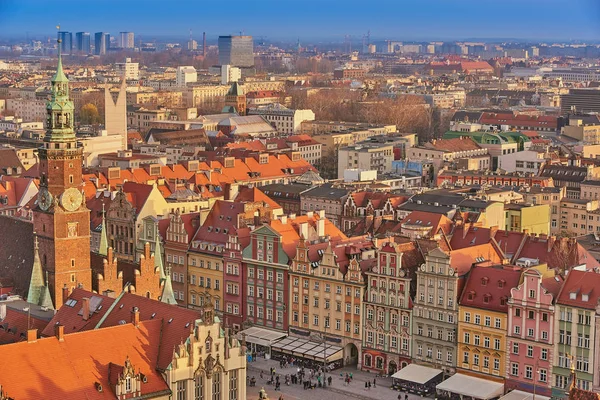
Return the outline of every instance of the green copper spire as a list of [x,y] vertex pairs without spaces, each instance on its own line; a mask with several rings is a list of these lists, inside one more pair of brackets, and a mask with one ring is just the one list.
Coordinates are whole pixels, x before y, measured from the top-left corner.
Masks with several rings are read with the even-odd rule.
[[40,295],[40,300],[39,305],[42,307],[46,307],[46,308],[54,310],[54,308],[51,297],[48,284],[48,273],[46,270],[46,279],[45,284],[42,288],[41,286]]
[[51,81],[51,98],[47,103],[46,107],[47,117],[46,124],[47,132],[44,141],[49,142],[72,142],[76,141],[73,122],[74,108],[73,102],[69,98],[69,89],[68,80],[63,71],[61,49],[61,41],[59,37],[58,42],[58,61],[57,70]]
[[37,236],[34,236],[34,258],[29,289],[27,297],[27,302],[35,304],[39,304],[41,295],[41,290],[44,285],[44,280],[41,262],[40,260],[38,248],[38,240]]
[[[108,243],[106,227],[105,218],[105,213],[104,202],[102,205],[102,216],[101,235],[99,248],[98,252],[100,255],[107,256],[108,252]],[[111,261],[110,259],[109,262]]]
[[160,279],[161,281],[165,280],[166,277],[165,272],[163,261],[163,256],[161,244],[161,240],[159,235],[157,232],[155,244],[154,263],[155,267],[158,267],[160,272]]
[[161,302],[168,304],[176,305],[177,303],[172,286],[170,274],[170,269],[171,268],[167,267],[167,272],[165,280],[161,297]]

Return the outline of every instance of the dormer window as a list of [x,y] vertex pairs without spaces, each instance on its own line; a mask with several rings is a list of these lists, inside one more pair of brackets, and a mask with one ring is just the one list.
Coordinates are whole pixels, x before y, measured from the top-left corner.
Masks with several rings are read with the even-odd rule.
[[506,297],[501,297],[500,300],[500,304],[501,306],[505,306],[506,304]]
[[476,292],[472,291],[468,293],[468,300],[472,301],[473,299],[474,301],[475,294],[475,293]]
[[571,300],[575,300],[576,298],[577,292],[570,292],[569,295],[569,299]]
[[131,393],[132,391],[132,380],[129,376],[125,378],[125,389],[126,393]]
[[486,286],[488,282],[489,279],[487,277],[483,277],[481,280],[481,284],[482,286]]
[[589,301],[589,294],[583,294],[582,297],[582,301],[586,302]]
[[483,302],[487,304],[489,303],[491,299],[491,295],[487,294],[483,296]]

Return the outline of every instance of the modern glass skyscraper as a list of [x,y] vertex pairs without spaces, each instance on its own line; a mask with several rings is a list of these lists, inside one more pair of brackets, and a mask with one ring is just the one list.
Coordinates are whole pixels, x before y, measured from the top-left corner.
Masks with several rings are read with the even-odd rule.
[[95,54],[98,55],[105,55],[110,46],[110,33],[98,32],[96,33],[95,34]]
[[62,31],[58,31],[57,36],[57,37],[60,41],[61,50],[62,54],[66,54],[71,55],[73,50],[72,36],[71,32]]
[[254,67],[253,40],[252,36],[219,36],[218,40],[219,56],[219,65],[230,65],[236,67]]
[[84,54],[90,54],[91,52],[91,37],[89,32],[77,32],[76,35],[76,49],[79,53]]

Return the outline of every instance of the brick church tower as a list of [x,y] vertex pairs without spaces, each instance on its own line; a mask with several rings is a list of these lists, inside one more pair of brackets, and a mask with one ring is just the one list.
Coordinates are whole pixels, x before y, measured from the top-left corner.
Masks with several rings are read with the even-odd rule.
[[58,70],[51,80],[51,98],[47,104],[47,130],[43,145],[39,148],[40,182],[37,205],[34,211],[34,228],[39,240],[39,255],[43,268],[48,274],[48,284],[53,302],[57,309],[63,304],[63,287],[67,287],[69,292],[79,284],[91,291],[90,244],[90,213],[85,204],[85,199],[82,193],[82,176],[83,148],[76,138],[73,127],[73,103],[69,98],[68,80],[63,71],[59,42]]

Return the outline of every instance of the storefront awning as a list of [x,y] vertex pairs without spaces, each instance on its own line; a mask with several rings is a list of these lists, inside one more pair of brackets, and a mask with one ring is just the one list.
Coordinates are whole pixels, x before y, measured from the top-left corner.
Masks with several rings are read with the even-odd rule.
[[456,394],[472,397],[478,399],[486,400],[501,396],[504,390],[504,385],[500,383],[473,377],[461,374],[456,374],[437,385],[436,389],[450,392]]
[[[500,398],[499,400],[534,400],[534,395],[531,393],[526,392],[518,390],[513,390]],[[535,400],[550,400],[550,397],[543,396],[536,394],[535,396]]]
[[439,375],[443,373],[441,370],[420,365],[414,364],[410,364],[403,368],[399,371],[392,375],[392,378],[411,382],[423,385]]
[[342,348],[338,346],[332,345],[326,342],[317,342],[302,338],[291,337],[287,337],[276,342],[271,345],[272,350],[278,351],[292,355],[319,360],[335,361],[342,358]]
[[275,342],[287,336],[287,333],[256,327],[251,327],[242,331],[237,334],[238,339],[241,340],[242,338],[242,334],[246,334],[245,338],[247,342],[256,344],[264,346],[271,346]]

